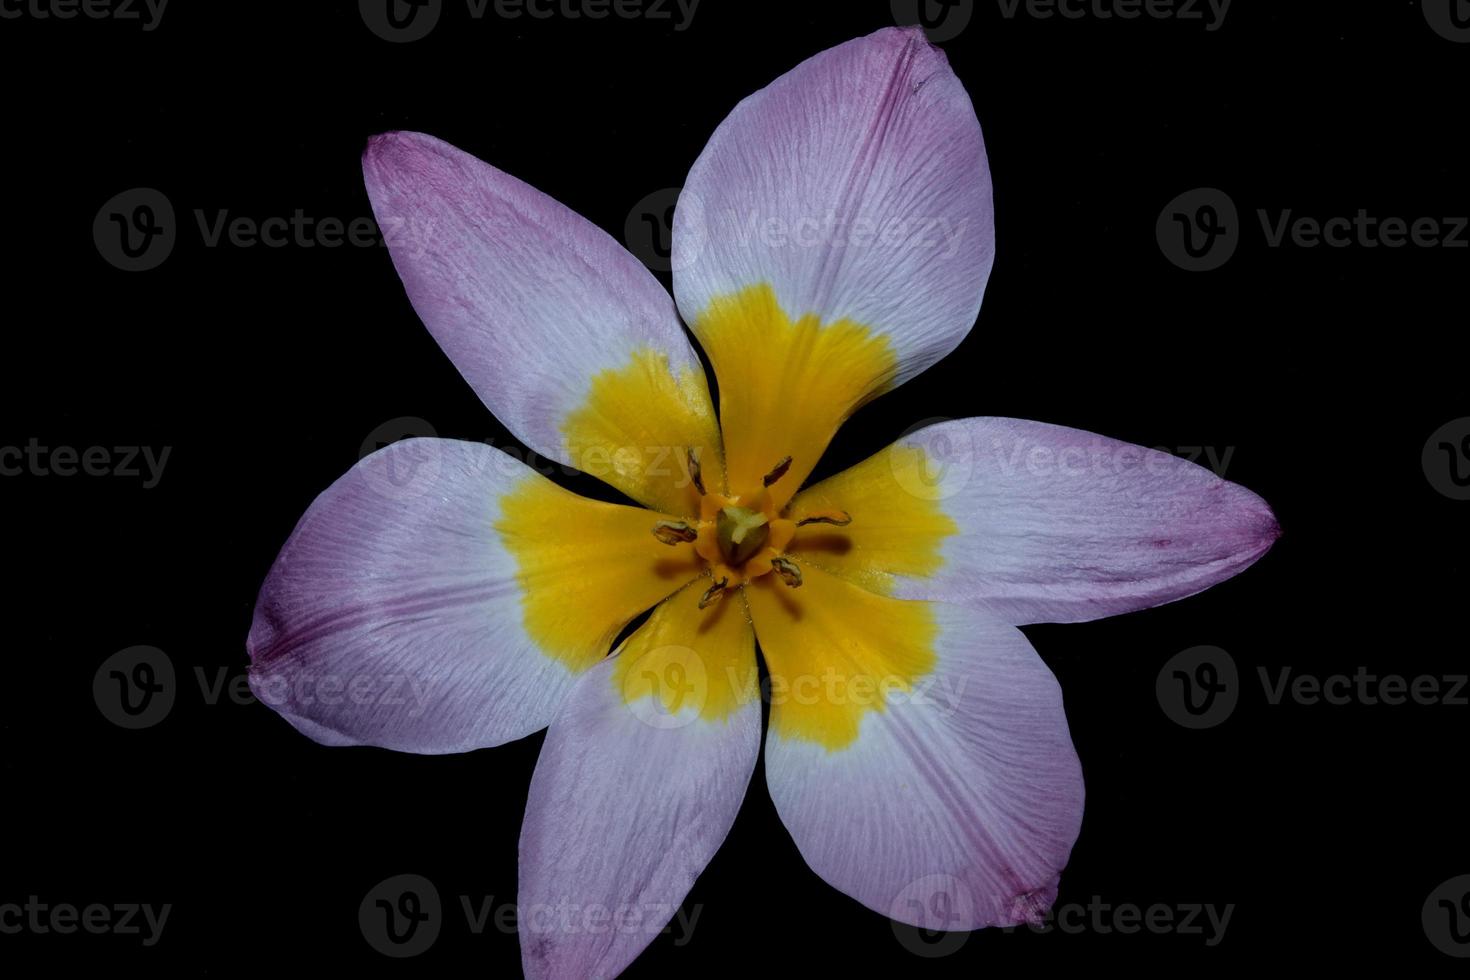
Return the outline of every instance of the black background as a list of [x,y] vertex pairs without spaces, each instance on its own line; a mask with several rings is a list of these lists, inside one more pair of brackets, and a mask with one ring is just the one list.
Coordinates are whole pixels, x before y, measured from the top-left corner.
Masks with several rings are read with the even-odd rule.
[[[440,435],[514,445],[417,322],[383,248],[205,247],[192,213],[351,219],[369,214],[358,157],[369,134],[399,127],[433,133],[527,180],[620,238],[631,209],[649,193],[678,186],[712,130],[739,99],[819,50],[894,22],[887,2],[771,6],[704,0],[684,31],[665,19],[472,19],[453,1],[429,38],[391,45],[366,30],[355,3],[229,4],[174,1],[155,31],[120,21],[3,20],[6,386],[2,445],[172,447],[158,487],[123,477],[0,477],[5,531],[4,827],[0,901],[173,903],[160,943],[119,936],[0,935],[0,963],[78,958],[190,974],[293,968],[388,971],[430,967],[518,974],[516,936],[467,930],[458,897],[514,901],[517,830],[541,737],[457,757],[318,747],[260,704],[208,703],[195,675],[240,677],[254,596],[281,543],[312,498],[355,462],[369,434],[400,416],[428,419]],[[998,255],[982,314],[960,349],[916,381],[863,410],[837,438],[816,475],[850,466],[925,418],[1006,415],[1072,425],[1144,445],[1232,452],[1226,473],[1273,504],[1286,534],[1255,568],[1197,598],[1107,621],[1026,630],[1060,680],[1089,791],[1085,819],[1058,903],[1235,904],[1223,943],[1185,935],[974,933],[952,956],[917,958],[884,920],[831,889],[805,867],[756,774],[730,838],[685,901],[702,909],[690,943],[660,937],[627,975],[738,969],[785,975],[875,970],[957,975],[1057,967],[1397,964],[1446,971],[1461,966],[1427,942],[1419,912],[1432,888],[1470,869],[1463,805],[1466,706],[1268,704],[1255,672],[1464,674],[1466,504],[1435,492],[1419,462],[1429,433],[1466,410],[1463,287],[1470,250],[1267,247],[1254,211],[1417,218],[1467,214],[1464,91],[1470,48],[1436,35],[1415,3],[1235,3],[1216,32],[1197,21],[1005,18],[992,0],[943,48],[977,105],[996,189]],[[357,903],[378,880],[407,871],[435,882],[448,916],[437,944],[417,960],[390,961],[369,948],[357,926]],[[1153,228],[1167,201],[1201,185],[1226,190],[1241,211],[1244,241],[1223,269],[1190,274],[1165,261]],[[1200,643],[1228,649],[1244,677],[1240,707],[1218,728],[1186,731],[1159,710],[1154,679],[1169,656]],[[182,685],[170,716],[143,732],[113,727],[91,699],[92,676],[107,655],[138,643],[166,650]],[[127,274],[102,260],[90,229],[104,201],[133,186],[161,189],[179,214],[179,244],[159,269]],[[557,477],[582,492],[609,495],[594,480]]]

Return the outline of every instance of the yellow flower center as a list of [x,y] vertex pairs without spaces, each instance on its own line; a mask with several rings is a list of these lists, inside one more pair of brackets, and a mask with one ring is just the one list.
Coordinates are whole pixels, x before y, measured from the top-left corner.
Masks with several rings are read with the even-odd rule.
[[959,529],[943,509],[935,478],[946,464],[919,446],[898,444],[797,494],[839,424],[897,376],[898,359],[886,335],[853,320],[787,314],[764,283],[718,299],[692,325],[720,381],[720,416],[712,409],[703,372],[651,350],[637,351],[625,365],[597,374],[584,404],[562,424],[567,445],[584,467],[658,512],[579,499],[542,478],[530,478],[503,502],[497,527],[517,564],[527,632],[542,650],[580,672],[605,656],[615,634],[640,612],[655,609],[619,650],[612,682],[627,703],[654,696],[672,714],[699,703],[701,720],[718,721],[757,697],[756,632],[770,677],[770,731],[837,751],[854,743],[867,713],[885,710],[885,690],[914,691],[935,670],[938,624],[931,604],[892,598],[901,579],[931,577],[945,562],[940,544]]
[[796,521],[781,516],[769,488],[784,476],[792,464],[790,457],[783,459],[764,477],[760,489],[732,495],[708,491],[704,485],[696,452],[689,450],[687,456],[690,477],[699,496],[699,519],[692,521],[659,521],[653,528],[654,535],[667,545],[693,542],[696,553],[703,560],[711,582],[699,601],[702,608],[721,598],[727,592],[774,571],[784,584],[795,589],[803,583],[800,567],[785,554],[799,526],[814,523],[846,525],[851,519],[844,511],[823,512]]

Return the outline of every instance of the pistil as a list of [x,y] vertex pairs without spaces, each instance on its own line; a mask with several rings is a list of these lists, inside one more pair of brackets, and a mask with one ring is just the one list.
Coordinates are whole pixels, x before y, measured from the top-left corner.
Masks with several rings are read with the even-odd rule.
[[716,518],[716,534],[721,554],[728,565],[735,566],[742,565],[765,547],[769,537],[769,524],[766,514],[751,509],[732,505],[722,508]]

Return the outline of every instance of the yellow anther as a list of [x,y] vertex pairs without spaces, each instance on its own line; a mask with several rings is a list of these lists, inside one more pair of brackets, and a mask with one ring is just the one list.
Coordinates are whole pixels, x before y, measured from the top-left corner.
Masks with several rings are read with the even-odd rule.
[[700,464],[694,449],[686,449],[687,466],[692,483],[700,495],[704,496],[707,492],[703,483]]
[[824,524],[838,526],[846,526],[851,523],[853,517],[845,511],[839,510],[828,510],[815,512],[796,521],[798,527],[814,524]]
[[789,469],[792,463],[792,457],[788,455],[778,462],[774,468],[767,474],[763,478],[763,485],[768,488],[784,476]]
[[658,521],[651,531],[657,539],[664,544],[672,546],[682,543],[687,543],[695,541],[698,535],[697,530],[686,522],[680,521]]
[[796,589],[802,585],[802,573],[800,567],[793,561],[786,557],[782,556],[771,559],[772,569],[786,586]]
[[727,577],[722,577],[713,584],[704,592],[699,601],[699,608],[703,609],[722,598],[729,581]]

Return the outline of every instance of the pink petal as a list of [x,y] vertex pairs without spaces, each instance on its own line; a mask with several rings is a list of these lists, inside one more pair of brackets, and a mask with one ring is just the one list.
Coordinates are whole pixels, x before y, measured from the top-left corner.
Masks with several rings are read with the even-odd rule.
[[931,604],[938,626],[936,670],[911,692],[894,691],[882,709],[865,712],[858,740],[840,750],[782,735],[775,715],[783,706],[775,704],[766,750],[767,783],[779,814],[809,866],[837,889],[892,919],[929,929],[961,930],[1038,921],[1055,899],[1058,880],[1080,828],[1084,797],[1080,766],[1071,743],[1058,684],[1019,630],[959,605]]
[[889,28],[818,53],[740,103],[721,124],[690,171],[674,221],[674,289],[680,310],[703,342],[699,321],[714,299],[767,283],[791,319],[813,313],[825,321],[849,318],[887,339],[898,359],[893,375],[863,379],[870,394],[913,377],[954,348],[969,332],[978,312],[995,251],[991,185],[983,138],[969,97],[941,51],[931,46],[918,28]]
[[[982,605],[998,618],[1016,624],[1083,621],[1159,605],[1196,593],[1245,570],[1268,550],[1281,532],[1269,506],[1257,495],[1184,458],[1063,426],[1003,418],[975,418],[941,423],[919,430],[855,467],[800,493],[791,505],[794,514],[838,506],[854,515],[851,527],[827,535],[820,563],[837,574],[901,597],[939,599]],[[911,551],[937,516],[950,522],[952,532],[937,544],[935,570],[920,570]],[[833,547],[837,537],[848,538],[845,548]]]
[[[521,570],[496,527],[505,495],[528,481],[551,483],[505,453],[478,443],[414,438],[393,444],[364,459],[314,501],[286,542],[261,589],[247,643],[252,662],[248,681],[257,697],[311,738],[328,745],[366,744],[425,754],[464,751],[517,739],[547,726],[573,682],[578,662],[603,656],[620,626],[678,586],[635,564],[647,559],[618,542],[579,543],[567,552],[598,568],[628,552],[628,568],[613,565],[610,575],[628,586],[622,620],[596,624],[576,639],[585,649],[577,662],[548,654],[527,632],[523,619],[524,582]],[[629,533],[652,542],[645,526],[657,516],[635,508],[581,500],[557,488],[574,518],[583,510],[629,512]],[[570,579],[587,578],[585,566],[568,560],[557,569]],[[532,584],[548,588],[566,587],[541,576]]]
[[[615,977],[660,933],[727,835],[744,795],[759,752],[761,710],[755,685],[754,637],[737,600],[730,597],[701,613],[698,583],[664,602],[614,657],[597,665],[579,680],[548,733],[531,785],[520,845],[519,925],[524,973],[529,979]],[[649,677],[689,687],[689,698],[665,706],[646,684]]]
[[[604,232],[541,192],[438,139],[418,133],[394,132],[372,138],[363,157],[364,176],[372,205],[412,304],[436,340],[491,411],[535,452],[598,475],[648,506],[683,514],[686,493],[674,484],[685,447],[718,447],[718,434],[702,368],[683,331],[669,295],[646,268]],[[599,416],[599,437],[592,445],[565,430],[570,418],[586,407],[592,380],[604,372],[641,371],[639,392],[665,391],[654,418]],[[610,461],[618,451],[645,454],[636,464]],[[718,452],[712,451],[704,462],[718,486]]]

